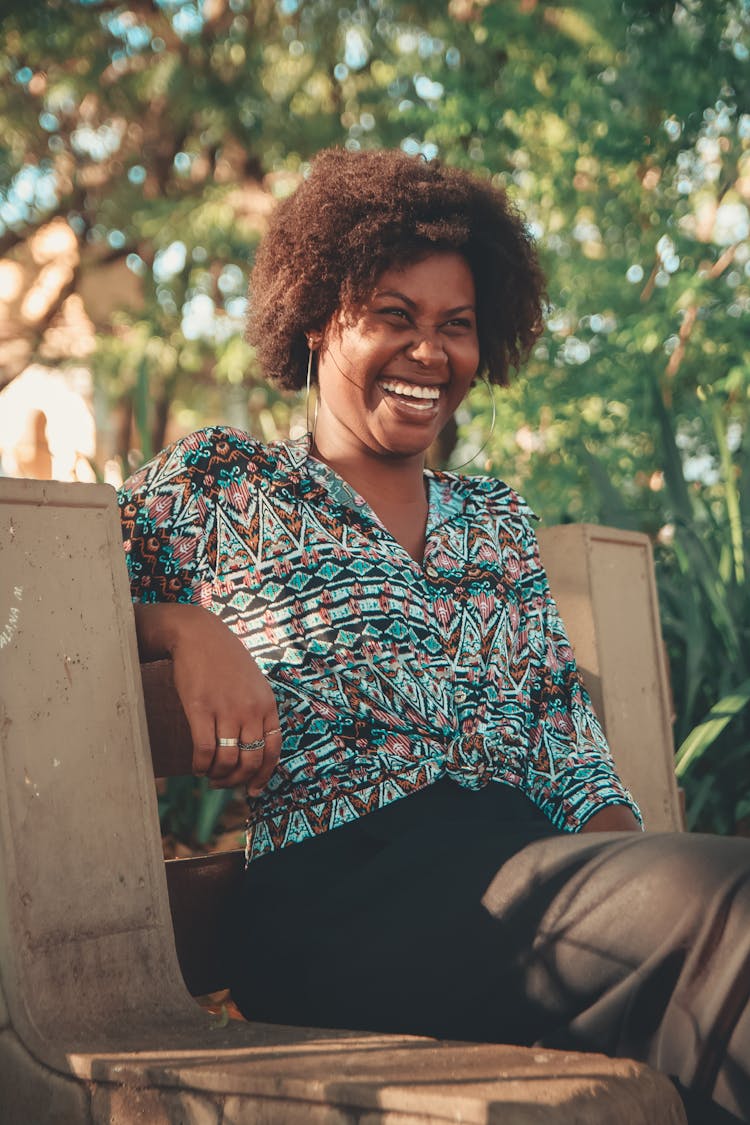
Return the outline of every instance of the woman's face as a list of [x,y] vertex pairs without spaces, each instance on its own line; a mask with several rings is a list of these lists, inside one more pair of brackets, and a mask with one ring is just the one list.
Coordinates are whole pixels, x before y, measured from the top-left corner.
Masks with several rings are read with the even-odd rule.
[[411,265],[389,269],[380,276],[369,299],[349,316],[346,309],[333,317],[322,336],[318,353],[319,408],[315,434],[316,446],[324,458],[365,454],[412,456],[424,453],[467,393],[478,369],[479,355],[473,275],[465,259],[456,252],[434,253]]

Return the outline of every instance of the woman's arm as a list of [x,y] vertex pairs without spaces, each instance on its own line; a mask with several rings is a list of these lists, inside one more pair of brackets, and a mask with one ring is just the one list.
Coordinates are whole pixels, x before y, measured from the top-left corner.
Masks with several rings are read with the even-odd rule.
[[[193,740],[193,769],[196,774],[209,776],[217,786],[225,787],[246,784],[251,795],[257,795],[269,779],[279,759],[281,744],[277,707],[269,683],[241,642],[217,616],[198,606],[181,603],[158,603],[134,605],[139,651],[142,660],[147,661],[169,657],[173,660],[175,686],[189,722]],[[249,742],[264,738],[263,749],[241,752],[238,747],[217,747],[218,738]]]
[[528,702],[531,719],[527,742],[526,781],[529,793],[557,827],[573,831],[637,831],[641,827],[638,808],[618,775],[607,741],[578,671],[573,650],[549,588],[548,580],[539,556],[538,545],[530,522],[526,522],[520,545],[521,634],[528,642],[520,651],[527,665]]
[[580,832],[640,831],[640,825],[631,809],[624,805],[613,805],[604,808],[591,816],[582,826]]

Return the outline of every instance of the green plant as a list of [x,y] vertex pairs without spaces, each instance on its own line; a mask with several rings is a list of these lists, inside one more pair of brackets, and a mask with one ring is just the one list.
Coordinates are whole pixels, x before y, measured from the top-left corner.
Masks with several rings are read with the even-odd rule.
[[204,848],[216,831],[225,808],[234,795],[233,789],[211,789],[206,778],[179,777],[168,779],[158,799],[158,807],[162,833],[173,836],[179,842]]
[[750,812],[750,789],[747,764],[750,746],[750,591],[746,579],[749,558],[748,523],[738,482],[747,472],[747,455],[740,448],[733,457],[727,438],[727,413],[731,406],[715,391],[699,388],[706,434],[712,439],[716,479],[710,484],[687,485],[673,415],[657,391],[653,400],[660,431],[664,478],[672,516],[673,540],[656,551],[663,629],[670,660],[676,709],[677,773],[688,794],[688,825],[731,833]]

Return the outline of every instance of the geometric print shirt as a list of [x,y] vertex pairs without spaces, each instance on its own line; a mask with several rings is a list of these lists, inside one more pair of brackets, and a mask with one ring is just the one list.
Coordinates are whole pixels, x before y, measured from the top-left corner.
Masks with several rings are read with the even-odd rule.
[[175,601],[201,605],[220,617],[245,645],[273,687],[282,730],[282,757],[262,795],[249,803],[248,860],[328,831],[447,777],[470,790],[499,783],[519,789],[560,829],[575,831],[604,806],[624,804],[639,812],[617,775],[603,733],[583,687],[538,554],[530,509],[509,486],[494,478],[425,471],[429,509],[424,557],[420,565],[391,535],[365,501],[331,469],[309,456],[309,439],[264,445],[237,430],[217,426],[196,432],[170,446],[132,476],[120,490],[122,528],[133,598],[140,603]]

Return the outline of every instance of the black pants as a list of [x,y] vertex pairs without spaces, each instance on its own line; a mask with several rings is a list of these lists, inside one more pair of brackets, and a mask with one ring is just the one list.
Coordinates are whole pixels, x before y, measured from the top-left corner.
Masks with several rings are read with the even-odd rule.
[[[232,994],[248,1018],[305,1025],[415,1033],[445,1038],[502,1042],[596,1051],[643,1060],[674,1077],[697,1103],[714,1101],[745,1121],[750,1121],[750,840],[681,834],[559,834],[522,794],[496,784],[474,794],[443,780],[427,790],[320,837],[251,863],[235,931],[239,938]],[[709,1121],[708,1109],[692,1119]]]

